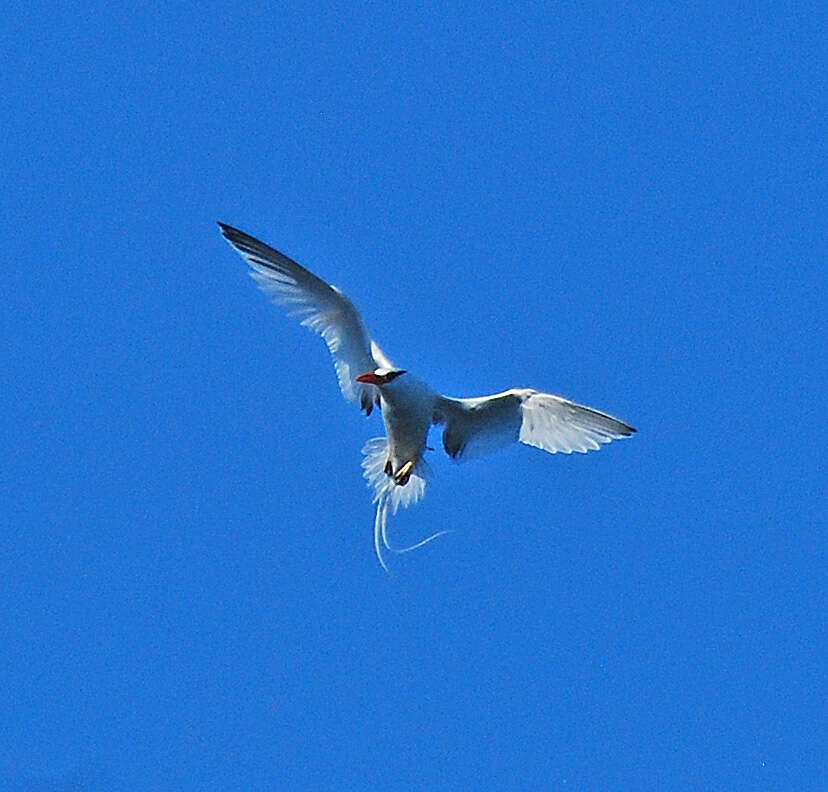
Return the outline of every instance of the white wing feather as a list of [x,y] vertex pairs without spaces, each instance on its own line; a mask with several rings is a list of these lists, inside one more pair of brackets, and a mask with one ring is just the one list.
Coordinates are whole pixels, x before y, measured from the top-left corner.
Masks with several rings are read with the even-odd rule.
[[251,276],[258,282],[259,287],[277,303],[286,307],[290,315],[298,317],[302,324],[322,336],[332,356],[342,392],[348,401],[358,401],[368,414],[379,398],[375,386],[355,382],[356,376],[380,368],[393,368],[393,364],[369,335],[361,314],[349,298],[338,288],[329,284],[283,254],[251,236],[226,224],[219,223],[223,235],[252,268]]
[[600,449],[601,445],[631,435],[635,429],[612,416],[557,396],[528,389],[514,389],[486,397],[460,399],[440,398],[437,407],[438,416],[445,425],[443,441],[446,452],[458,462],[485,456],[518,441],[541,449],[550,453],[581,453]]

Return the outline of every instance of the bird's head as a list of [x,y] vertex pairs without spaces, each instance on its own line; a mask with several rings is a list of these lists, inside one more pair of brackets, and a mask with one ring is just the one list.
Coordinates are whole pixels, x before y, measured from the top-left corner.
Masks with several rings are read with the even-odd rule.
[[362,374],[356,377],[357,382],[369,384],[379,387],[387,385],[401,375],[405,374],[406,370],[378,368],[373,371]]

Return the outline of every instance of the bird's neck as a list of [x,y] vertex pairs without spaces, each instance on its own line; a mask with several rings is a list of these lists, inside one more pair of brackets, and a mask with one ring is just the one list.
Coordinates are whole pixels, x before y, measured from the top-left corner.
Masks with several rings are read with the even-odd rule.
[[397,378],[381,389],[382,398],[393,407],[402,407],[411,405],[415,403],[432,403],[438,394],[425,383],[410,374],[406,373]]

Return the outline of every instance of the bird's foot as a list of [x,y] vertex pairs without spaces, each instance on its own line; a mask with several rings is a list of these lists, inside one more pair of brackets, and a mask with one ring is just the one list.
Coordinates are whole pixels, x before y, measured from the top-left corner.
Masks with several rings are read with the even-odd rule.
[[407,484],[414,469],[414,461],[408,461],[393,475],[394,483],[399,486],[403,486]]
[[393,475],[393,467],[392,462],[390,458],[388,458],[385,465],[384,470],[385,474],[392,478]]

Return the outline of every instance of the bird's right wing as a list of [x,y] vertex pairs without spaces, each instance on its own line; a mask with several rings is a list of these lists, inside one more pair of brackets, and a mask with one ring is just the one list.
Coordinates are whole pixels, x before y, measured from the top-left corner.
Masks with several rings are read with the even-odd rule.
[[439,398],[437,405],[437,422],[445,424],[443,442],[446,453],[458,462],[485,456],[518,441],[541,449],[550,453],[585,453],[590,450],[598,450],[602,444],[631,435],[636,429],[611,416],[555,395],[528,389],[514,389],[491,396],[463,399]]
[[299,318],[302,325],[308,327],[323,337],[331,353],[343,395],[350,401],[357,401],[368,415],[379,398],[378,389],[373,385],[355,382],[355,377],[378,368],[393,368],[393,364],[371,338],[360,313],[350,299],[336,287],[329,284],[286,256],[250,235],[223,223],[219,223],[222,234],[251,267],[251,275],[258,283],[260,288],[277,303],[286,306],[290,314]]

